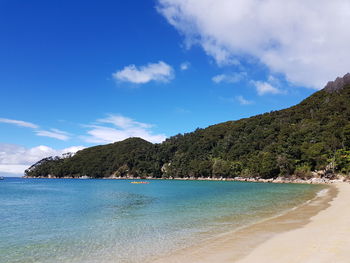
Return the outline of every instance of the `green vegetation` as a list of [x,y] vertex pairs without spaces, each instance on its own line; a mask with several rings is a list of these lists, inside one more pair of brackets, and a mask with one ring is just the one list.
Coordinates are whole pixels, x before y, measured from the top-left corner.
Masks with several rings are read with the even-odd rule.
[[244,176],[266,178],[295,175],[299,177],[310,177],[312,171],[323,170],[330,174],[336,172],[349,174],[350,170],[350,85],[340,89],[319,91],[295,106],[284,110],[267,113],[249,118],[217,124],[204,129],[198,129],[191,133],[181,134],[171,137],[161,144],[152,144],[139,138],[132,138],[116,143],[88,148],[78,152],[74,156],[66,158],[45,158],[27,170],[25,175],[35,177],[52,175],[59,177],[67,176],[78,177],[85,175],[98,178],[103,177],[116,176],[165,177],[229,177]]

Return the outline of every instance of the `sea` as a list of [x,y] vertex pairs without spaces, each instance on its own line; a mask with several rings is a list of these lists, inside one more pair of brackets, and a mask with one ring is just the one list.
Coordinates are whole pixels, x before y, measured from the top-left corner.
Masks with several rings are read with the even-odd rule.
[[49,263],[84,263],[124,262],[128,263],[147,262],[162,255],[203,242],[222,234],[275,216],[298,206],[315,197],[324,187],[318,185],[298,184],[280,184],[222,181],[147,180],[148,184],[133,184],[131,180],[65,179],[36,179],[6,178],[0,181],[0,263],[7,263]]

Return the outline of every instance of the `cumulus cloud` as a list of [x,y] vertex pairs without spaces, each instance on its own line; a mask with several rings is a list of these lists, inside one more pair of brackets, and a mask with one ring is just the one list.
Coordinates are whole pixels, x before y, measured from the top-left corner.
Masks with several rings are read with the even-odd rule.
[[238,82],[247,76],[247,73],[245,72],[238,72],[240,73],[226,74],[220,74],[213,77],[212,80],[213,82],[218,83],[224,82],[229,83],[234,83]]
[[157,10],[185,37],[185,44],[189,47],[193,45],[200,45],[208,55],[212,56],[219,65],[235,64],[243,57],[252,59],[267,66],[271,72],[284,74],[287,80],[293,84],[320,89],[330,80],[349,71],[350,67],[350,31],[348,27],[350,19],[350,2],[346,0],[312,0],[308,1],[300,0],[289,1],[273,0],[262,1],[258,0],[203,0],[199,1],[193,0],[158,0]]
[[270,83],[266,82],[257,81],[253,81],[254,86],[255,85],[258,95],[263,96],[261,95],[270,94],[279,94],[284,93],[281,90],[271,85]]
[[112,75],[115,80],[137,84],[142,84],[147,83],[152,81],[161,82],[169,82],[174,76],[174,72],[172,67],[163,61],[159,61],[158,63],[150,63],[144,66],[138,67],[134,65],[130,65],[125,67],[121,70],[114,73]]
[[190,63],[186,61],[186,62],[181,63],[180,65],[180,69],[183,71],[188,70],[190,66]]
[[248,100],[246,99],[242,96],[237,96],[236,98],[241,105],[249,105],[253,104],[253,101]]
[[33,123],[20,120],[8,119],[4,118],[0,118],[0,122],[3,123],[11,124],[16,125],[22,127],[30,128],[35,129],[39,128],[38,127],[38,125],[34,124]]
[[58,129],[51,129],[49,130],[37,130],[36,133],[39,136],[41,136],[53,138],[60,140],[67,141],[70,137],[68,133],[64,131],[62,131]]
[[[110,143],[123,140],[132,137],[139,137],[151,142],[155,143],[159,143],[165,140],[167,137],[163,134],[154,134],[151,130],[153,125],[145,123],[137,122],[130,118],[120,115],[112,115],[112,114],[107,117],[102,119],[97,120],[98,125],[92,125],[86,126],[90,129],[87,132],[89,136],[85,136],[81,137],[87,142],[92,143]],[[106,126],[107,123],[111,126]]]
[[85,148],[84,146],[73,146],[68,148],[62,149],[57,150],[47,146],[42,145],[35,147],[31,148],[27,148],[19,145],[13,144],[8,144],[0,143],[0,173],[19,174],[23,174],[25,169],[29,168],[33,164],[38,161],[44,158],[51,156],[60,156],[65,153],[74,153]]

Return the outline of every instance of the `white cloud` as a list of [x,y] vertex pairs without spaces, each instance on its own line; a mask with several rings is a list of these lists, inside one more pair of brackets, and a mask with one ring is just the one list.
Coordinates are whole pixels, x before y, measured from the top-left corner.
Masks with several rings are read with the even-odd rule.
[[15,175],[24,175],[24,172],[30,165],[11,164],[0,164],[0,173],[3,173]]
[[213,77],[212,80],[213,82],[218,83],[224,82],[229,83],[234,83],[238,82],[247,76],[247,73],[245,72],[238,72],[240,73],[226,74],[220,74]]
[[131,65],[127,66],[123,69],[112,74],[113,78],[119,81],[135,83],[136,84],[142,84],[147,83],[151,81],[162,82],[169,82],[174,76],[174,72],[172,67],[163,61],[159,61],[158,63],[150,63],[144,66],[136,67],[135,65]]
[[35,131],[36,133],[36,135],[46,137],[54,138],[60,140],[66,141],[71,138],[67,132],[56,129],[50,129],[49,131],[47,130],[39,130]]
[[72,146],[65,148],[61,150],[59,150],[59,152],[61,155],[65,153],[76,153],[76,152],[86,148],[87,147],[83,146],[79,145],[81,146]]
[[188,70],[190,66],[190,63],[186,61],[186,62],[181,63],[180,65],[180,69],[183,71]]
[[74,153],[85,148],[84,146],[73,146],[68,148],[57,150],[47,146],[41,145],[36,147],[30,148],[25,148],[25,147],[13,144],[8,144],[0,143],[0,173],[23,174],[25,169],[29,168],[33,164],[38,161],[46,157],[53,156],[59,156],[65,153]]
[[113,115],[111,114],[106,118],[96,120],[101,123],[106,123],[113,124],[113,125],[122,129],[128,129],[133,127],[150,128],[154,125],[148,124],[147,124],[135,121],[133,119],[120,115]]
[[253,104],[253,101],[248,100],[246,99],[242,96],[237,96],[236,98],[241,105],[249,105]]
[[39,130],[40,127],[38,125],[20,120],[16,120],[3,118],[0,118],[0,123],[5,123],[14,125],[33,129],[35,134],[38,136],[48,137],[66,141],[66,140],[70,139],[69,133],[66,132],[61,130],[52,128],[53,129],[47,130]]
[[271,83],[258,81],[253,81],[254,86],[255,85],[258,95],[263,96],[261,95],[270,94],[279,94],[283,93],[282,91],[275,87],[270,84]]
[[223,0],[219,1],[213,0],[158,0],[158,10],[185,38],[185,44],[189,47],[193,45],[199,45],[221,65],[236,63],[243,57],[253,58],[258,63],[262,63],[268,67],[272,73],[283,73],[287,80],[294,84],[320,89],[329,81],[348,72],[350,68],[350,32],[349,28],[350,14],[350,0],[311,0],[307,1],[301,0],[286,1],[276,0]]
[[[110,143],[123,140],[132,137],[139,137],[151,142],[155,143],[159,143],[165,140],[166,136],[163,134],[155,134],[150,130],[154,125],[138,122],[133,120],[133,119],[119,115],[110,115],[106,118],[97,120],[98,125],[90,125],[86,127],[91,128],[87,131],[88,135],[82,137],[86,142],[93,143]],[[102,125],[104,124],[111,124],[111,127]]]
[[187,109],[180,107],[176,107],[174,110],[175,113],[182,114],[186,114],[191,113],[191,111]]
[[16,125],[22,127],[30,128],[34,129],[38,128],[38,125],[28,122],[27,122],[20,120],[8,119],[4,118],[0,118],[0,122],[3,123],[11,124]]

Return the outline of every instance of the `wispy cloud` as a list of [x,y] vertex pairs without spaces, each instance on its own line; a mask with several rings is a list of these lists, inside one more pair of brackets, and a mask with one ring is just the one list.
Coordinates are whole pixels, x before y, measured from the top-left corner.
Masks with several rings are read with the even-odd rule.
[[[139,122],[127,117],[121,115],[115,114],[116,115],[110,114],[105,118],[97,120],[95,125],[91,125],[85,126],[90,129],[87,132],[88,136],[82,136],[83,140],[89,143],[109,143],[123,140],[132,137],[139,137],[151,142],[155,143],[159,143],[165,140],[166,136],[163,134],[154,134],[150,129],[155,126],[150,124]],[[111,126],[105,126],[109,124]]]
[[158,63],[150,63],[144,66],[138,67],[134,65],[130,65],[123,68],[123,69],[112,74],[113,78],[116,80],[124,82],[128,82],[136,84],[144,84],[152,81],[161,82],[169,82],[174,76],[174,71],[172,67],[163,61],[159,61]]
[[85,148],[84,146],[74,146],[67,148],[57,150],[47,146],[42,145],[35,147],[31,148],[27,148],[19,145],[13,144],[8,144],[0,143],[0,173],[23,174],[24,170],[36,162],[44,158],[51,156],[59,156],[65,153],[74,153]]
[[237,104],[237,102],[241,105],[249,105],[254,104],[254,101],[245,99],[242,95],[238,95],[240,96],[232,97],[219,97],[220,100],[226,102],[230,103]]
[[69,133],[56,129],[52,129],[48,130],[39,130],[35,131],[36,135],[41,136],[48,137],[60,140],[66,141],[71,138],[70,137]]
[[186,114],[191,113],[191,111],[187,109],[180,107],[176,107],[174,111],[175,113],[182,114]]
[[217,75],[212,78],[212,81],[218,84],[219,83],[223,82],[230,83],[236,83],[240,81],[246,77],[247,75],[247,73],[245,72],[238,72],[240,73],[225,74],[221,74]]
[[24,127],[32,129],[34,133],[38,136],[41,136],[53,138],[60,140],[66,141],[66,140],[70,139],[70,134],[64,131],[57,129],[51,128],[53,129],[48,130],[44,130],[40,129],[40,126],[32,123],[20,120],[9,119],[5,118],[0,118],[0,123],[5,123],[22,127]]
[[240,95],[241,96],[237,96],[236,98],[238,102],[242,105],[250,105],[254,103],[253,101],[245,99],[244,97]]
[[153,127],[153,125],[139,122],[133,120],[133,119],[121,115],[117,115],[109,114],[108,117],[96,120],[98,121],[96,122],[102,123],[106,123],[113,124],[113,125],[122,129],[127,129],[132,127],[149,128]]
[[188,61],[182,63],[180,64],[180,68],[183,72],[184,71],[188,70],[190,66],[190,62],[186,62]]
[[30,128],[35,129],[39,128],[39,126],[30,122],[26,122],[26,121],[10,119],[4,118],[0,118],[0,122],[3,123],[11,124],[22,127]]

